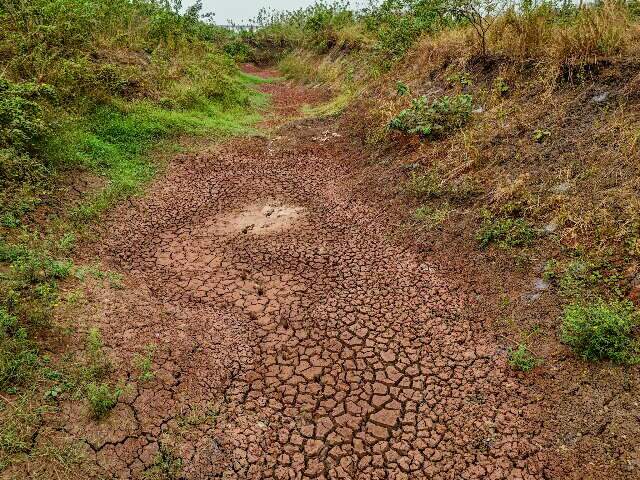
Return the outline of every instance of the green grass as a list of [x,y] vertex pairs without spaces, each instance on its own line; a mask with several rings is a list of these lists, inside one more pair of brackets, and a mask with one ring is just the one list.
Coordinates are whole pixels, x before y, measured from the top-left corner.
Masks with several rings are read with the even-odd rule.
[[345,110],[352,101],[355,96],[355,92],[343,91],[329,101],[315,106],[304,105],[301,112],[306,116],[317,118],[333,117],[338,115]]
[[266,78],[257,76],[243,72],[238,72],[238,78],[246,85],[258,85],[263,84],[276,83],[282,81],[285,77],[272,77]]
[[420,175],[412,171],[410,178],[404,185],[404,191],[407,195],[418,198],[424,199],[437,197],[443,194],[444,190],[443,183],[438,173],[432,170]]
[[561,329],[561,340],[568,345],[585,360],[592,361],[604,360],[608,359],[620,364],[636,364],[640,362],[640,344],[634,336],[634,330],[640,323],[638,314],[630,302],[622,302],[616,301],[608,303],[602,300],[591,303],[572,303],[565,308]]
[[421,226],[428,228],[433,228],[443,223],[448,217],[451,212],[451,208],[447,203],[437,208],[429,205],[424,205],[416,209],[413,213],[413,219]]
[[79,223],[94,219],[112,205],[126,197],[137,194],[143,185],[153,178],[159,167],[148,155],[151,150],[171,150],[171,144],[181,137],[209,137],[214,139],[253,132],[252,126],[259,118],[258,109],[266,104],[267,97],[256,93],[251,96],[250,107],[223,108],[215,103],[202,104],[192,109],[167,109],[149,102],[140,102],[129,105],[121,103],[99,109],[87,121],[87,127],[81,127],[78,123],[69,136],[72,155],[70,161],[105,178],[107,185],[72,211],[72,218]]
[[87,398],[91,414],[96,419],[102,419],[115,407],[122,393],[121,389],[117,387],[112,387],[106,383],[98,384],[92,382],[87,385]]
[[138,381],[143,382],[151,381],[155,377],[155,373],[153,370],[153,357],[155,350],[155,345],[150,344],[145,347],[145,354],[136,354],[134,357],[134,365],[138,372]]
[[507,217],[496,217],[488,212],[483,212],[483,221],[476,235],[476,238],[483,249],[492,244],[496,244],[501,248],[505,249],[530,246],[538,235],[534,228],[525,220],[520,218],[516,219]]
[[[72,303],[61,299],[59,283],[69,278],[73,281],[82,281],[89,275],[112,288],[122,288],[122,277],[115,272],[104,272],[97,266],[75,266],[68,258],[77,243],[84,239],[85,226],[99,217],[103,212],[129,196],[137,195],[163,166],[157,159],[174,152],[181,138],[207,137],[215,141],[230,136],[252,133],[261,110],[268,102],[268,96],[249,90],[247,100],[233,105],[199,96],[190,108],[169,107],[147,101],[128,103],[115,99],[86,116],[63,120],[64,128],[44,144],[43,151],[56,167],[42,183],[34,183],[28,197],[14,197],[15,202],[2,214],[0,226],[0,391],[14,399],[24,398],[25,411],[34,413],[47,406],[55,407],[59,401],[85,399],[94,419],[104,418],[116,404],[123,390],[110,384],[106,380],[111,370],[111,362],[105,354],[100,333],[95,328],[89,331],[84,354],[51,360],[43,352],[39,339],[58,331],[53,325],[54,310],[59,304]],[[46,225],[35,228],[22,218],[50,194],[50,186],[55,185],[55,174],[61,176],[82,169],[105,180],[100,190],[86,193],[77,205]],[[32,415],[19,417],[2,410],[3,404],[0,400],[0,468],[19,460],[16,456],[26,449],[31,453],[33,446],[23,444],[33,430]],[[138,361],[139,381],[152,380],[153,375],[150,351]],[[259,80],[241,76],[244,86],[255,84]]]

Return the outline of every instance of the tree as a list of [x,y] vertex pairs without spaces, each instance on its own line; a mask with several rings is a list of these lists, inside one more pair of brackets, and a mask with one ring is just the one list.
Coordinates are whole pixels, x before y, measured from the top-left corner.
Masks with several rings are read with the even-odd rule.
[[507,5],[507,0],[451,0],[448,4],[448,12],[458,19],[468,21],[477,34],[479,38],[482,56],[487,56],[487,35],[497,18],[505,9]]

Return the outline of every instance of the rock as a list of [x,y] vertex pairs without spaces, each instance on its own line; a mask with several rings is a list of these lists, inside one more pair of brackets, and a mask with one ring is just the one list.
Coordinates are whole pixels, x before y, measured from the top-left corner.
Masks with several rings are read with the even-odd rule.
[[479,106],[479,107],[471,111],[473,112],[471,113],[478,114],[484,113],[485,109],[481,106]]
[[548,282],[541,278],[539,278],[534,281],[534,289],[537,291],[544,291],[548,290],[550,286]]
[[609,92],[603,92],[601,93],[596,95],[591,98],[591,102],[594,103],[603,103],[607,101],[609,97]]
[[558,226],[555,222],[551,222],[549,223],[543,227],[544,232],[548,234],[554,233],[557,230]]
[[550,189],[552,192],[558,194],[566,193],[571,187],[571,183],[567,181],[560,184],[556,185]]

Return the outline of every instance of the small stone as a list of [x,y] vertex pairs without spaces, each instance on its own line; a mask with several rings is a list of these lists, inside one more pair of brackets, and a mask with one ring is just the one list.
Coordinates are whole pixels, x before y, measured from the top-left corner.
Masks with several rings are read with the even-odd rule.
[[591,98],[591,102],[594,103],[602,103],[606,102],[609,97],[609,92],[602,92],[602,93],[595,95]]
[[543,279],[541,278],[537,278],[534,282],[534,289],[537,291],[545,291],[549,289],[550,285],[550,284]]
[[569,182],[564,182],[559,184],[552,187],[551,190],[554,193],[559,194],[566,193],[571,187],[571,183]]

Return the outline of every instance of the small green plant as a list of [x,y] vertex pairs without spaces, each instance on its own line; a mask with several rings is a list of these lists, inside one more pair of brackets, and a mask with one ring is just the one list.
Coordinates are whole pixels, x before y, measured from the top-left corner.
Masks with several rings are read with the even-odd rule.
[[404,82],[398,81],[396,84],[396,93],[400,96],[404,96],[410,93],[410,90],[408,86]]
[[12,212],[5,212],[0,218],[0,225],[6,228],[17,228],[21,223],[19,218]]
[[565,309],[562,321],[561,334],[561,340],[572,348],[579,355],[586,360],[593,361],[609,359],[617,363],[630,364],[640,363],[640,346],[637,339],[633,337],[634,330],[639,324],[638,314],[631,303],[617,301],[608,303],[601,299],[593,303],[587,304],[578,302],[568,305]]
[[496,217],[486,210],[483,214],[483,221],[476,237],[482,248],[487,248],[490,244],[495,243],[501,248],[505,249],[509,248],[529,246],[537,236],[536,231],[523,219],[504,218]]
[[551,136],[551,132],[549,130],[543,129],[536,129],[533,134],[532,137],[535,142],[539,143],[543,143],[547,138]]
[[427,205],[424,205],[416,209],[413,214],[413,219],[425,228],[433,228],[443,223],[449,215],[451,210],[448,204],[445,204],[438,208]]
[[450,75],[446,78],[447,82],[452,85],[460,85],[464,87],[469,87],[473,85],[473,81],[471,79],[470,75],[466,72],[457,72],[459,73],[454,73]]
[[101,333],[97,328],[92,328],[88,331],[86,346],[87,350],[87,364],[84,368],[84,375],[87,380],[95,380],[103,378],[108,374],[111,369],[111,363],[103,350],[103,345]]
[[404,190],[406,194],[417,198],[432,198],[440,196],[443,192],[443,188],[442,181],[439,175],[436,171],[432,170],[422,174],[417,174],[416,172],[412,172],[410,178],[404,185]]
[[400,112],[389,124],[390,128],[409,134],[416,134],[426,138],[435,138],[443,136],[464,125],[470,117],[472,110],[472,96],[466,95],[444,96],[429,103],[428,97],[422,96],[412,100],[412,106]]
[[497,77],[494,81],[493,88],[494,92],[497,97],[503,97],[507,95],[510,89],[509,86],[505,80],[501,77]]
[[110,287],[114,289],[122,289],[124,288],[123,281],[123,275],[117,272],[108,271],[106,275],[108,282]]
[[116,405],[122,393],[122,389],[116,387],[114,388],[105,383],[97,384],[91,381],[86,388],[86,393],[89,406],[92,416],[96,419],[104,418]]
[[151,380],[155,377],[155,373],[153,371],[153,355],[155,351],[155,345],[150,344],[145,347],[145,355],[137,354],[134,358],[134,364],[138,371],[138,380],[142,382],[146,382]]
[[618,267],[605,259],[596,259],[580,256],[569,261],[550,260],[546,263],[543,275],[545,280],[554,282],[558,287],[561,294],[567,297],[576,298],[597,298],[600,293],[606,292],[621,297],[623,293],[621,287],[623,276]]
[[508,357],[508,363],[512,368],[526,372],[530,371],[537,366],[540,362],[529,350],[526,344],[520,343],[516,349],[509,348],[507,353]]
[[181,477],[181,473],[183,465],[183,460],[172,451],[162,442],[159,445],[159,451],[152,466],[142,474],[146,480],[157,480],[161,479],[166,480],[176,480]]

